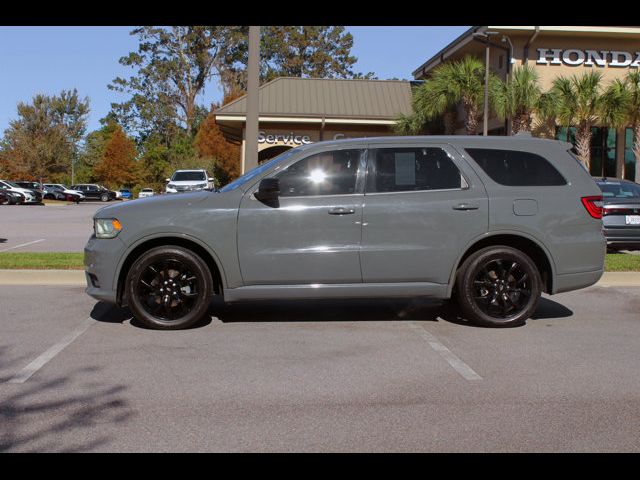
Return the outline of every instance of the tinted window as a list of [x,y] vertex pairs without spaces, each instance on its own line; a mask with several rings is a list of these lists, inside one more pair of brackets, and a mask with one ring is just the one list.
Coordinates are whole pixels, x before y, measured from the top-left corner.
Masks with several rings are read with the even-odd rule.
[[320,153],[303,159],[291,165],[275,176],[280,180],[280,189],[282,197],[291,196],[329,195],[348,194],[355,193],[356,182],[358,166],[363,150],[339,150]]
[[436,147],[423,148],[395,148],[375,149],[370,151],[369,156],[367,179],[367,192],[390,192],[436,190],[445,189],[461,189],[461,177],[460,172],[444,150]]
[[551,163],[539,155],[529,152],[495,149],[466,148],[466,151],[491,179],[500,184],[510,186],[549,186],[566,185],[566,181]]
[[640,198],[640,185],[620,182],[613,182],[607,183],[597,182],[603,194],[603,198]]
[[205,176],[204,172],[198,171],[186,171],[182,172],[175,172],[171,180],[174,181],[203,181],[207,180],[206,176]]

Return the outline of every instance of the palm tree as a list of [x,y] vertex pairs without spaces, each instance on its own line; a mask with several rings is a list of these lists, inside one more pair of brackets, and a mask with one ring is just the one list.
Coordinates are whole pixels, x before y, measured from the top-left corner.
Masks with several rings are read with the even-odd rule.
[[591,147],[592,129],[598,121],[601,113],[602,101],[602,73],[593,70],[580,76],[574,75],[569,78],[562,76],[555,79],[553,83],[552,90],[557,100],[556,106],[557,118],[560,124],[565,127],[576,126],[576,148],[578,157],[589,171],[591,158],[590,151]]
[[512,135],[521,132],[530,132],[532,128],[533,114],[538,108],[542,92],[539,83],[539,77],[536,71],[527,64],[514,70],[512,75],[507,83],[497,79],[493,82],[491,96],[493,108],[499,118],[510,118]]
[[532,132],[535,136],[550,139],[554,139],[556,133],[557,99],[554,91],[552,90],[547,92],[541,93],[536,106],[535,113],[535,119],[533,125]]
[[[453,109],[460,102],[465,113],[465,126],[467,134],[475,135],[482,116],[484,104],[484,76],[485,68],[483,62],[475,57],[468,55],[459,60],[445,63],[435,68],[431,77],[416,89],[414,96],[414,109],[426,118],[432,118],[445,114],[444,124],[450,128]],[[490,81],[494,82],[496,78],[493,74]]]
[[624,81],[625,88],[627,92],[627,123],[633,130],[633,150],[636,162],[635,173],[635,182],[640,183],[640,71],[630,71],[627,75]]

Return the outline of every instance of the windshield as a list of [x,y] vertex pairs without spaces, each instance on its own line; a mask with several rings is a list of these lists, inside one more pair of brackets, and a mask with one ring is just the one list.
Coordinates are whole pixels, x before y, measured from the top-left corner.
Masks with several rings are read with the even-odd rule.
[[8,181],[4,181],[4,183],[14,188],[23,188],[18,185],[12,182]]
[[231,191],[241,186],[262,173],[288,158],[296,151],[293,148],[277,156],[265,163],[256,167],[225,186],[218,191],[225,192]]
[[630,183],[616,182],[611,182],[603,183],[597,182],[603,194],[603,199],[614,198],[620,199],[631,198],[640,198],[640,185]]
[[185,171],[181,172],[175,172],[171,180],[174,181],[206,181],[207,179],[204,173],[200,171]]

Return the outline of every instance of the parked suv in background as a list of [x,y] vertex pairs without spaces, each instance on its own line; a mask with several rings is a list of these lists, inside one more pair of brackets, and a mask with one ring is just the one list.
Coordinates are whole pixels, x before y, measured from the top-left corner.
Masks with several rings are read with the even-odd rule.
[[636,249],[640,248],[640,185],[630,181],[614,178],[599,178],[595,181],[602,191],[603,199],[603,218],[604,234],[607,240],[608,247],[612,249],[631,248]]
[[80,191],[85,197],[88,200],[99,200],[103,202],[107,202],[116,199],[117,195],[115,191],[112,191],[100,185],[94,184],[77,184],[71,186],[71,189]]
[[36,203],[41,203],[44,195],[43,185],[38,182],[26,181],[15,181],[11,182],[19,187],[27,189],[34,193],[36,199]]
[[168,183],[166,186],[166,193],[178,193],[208,189],[212,190],[215,188],[214,183],[214,179],[210,177],[205,169],[198,169],[196,170],[176,170],[170,179],[165,179]]
[[85,246],[86,293],[100,300],[129,306],[135,317],[149,327],[165,329],[186,328],[206,315],[212,295],[221,295],[226,302],[279,298],[409,297],[456,298],[465,318],[484,326],[512,326],[524,323],[535,311],[542,291],[552,294],[583,288],[596,283],[603,273],[605,246],[601,216],[601,191],[570,150],[571,144],[528,137],[450,137],[387,137],[321,142],[292,149],[243,175],[214,194],[208,191],[154,197],[100,209],[94,216],[95,233]]
[[64,184],[51,184],[47,183],[49,184],[44,184],[45,189],[46,188],[50,198],[65,200],[69,201],[73,201],[77,203],[85,199],[84,194],[80,191],[67,188]]

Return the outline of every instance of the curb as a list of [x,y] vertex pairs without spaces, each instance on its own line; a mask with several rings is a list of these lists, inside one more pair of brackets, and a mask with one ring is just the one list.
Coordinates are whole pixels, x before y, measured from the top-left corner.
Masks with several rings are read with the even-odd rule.
[[[86,286],[86,279],[84,270],[16,270],[0,270],[0,285],[79,285]],[[602,277],[595,285],[599,287],[640,287],[640,272],[605,272]]]

